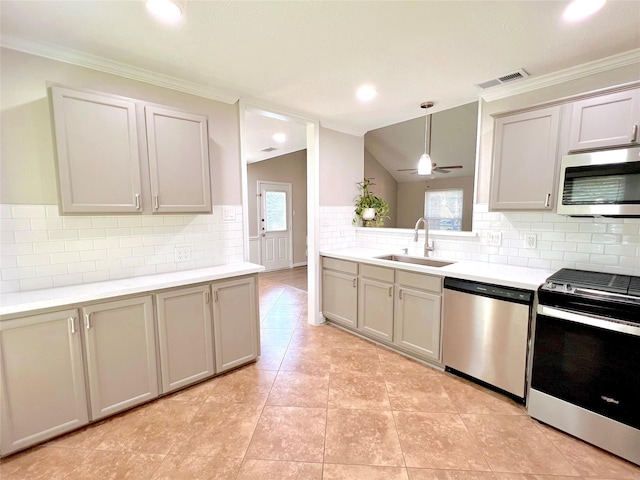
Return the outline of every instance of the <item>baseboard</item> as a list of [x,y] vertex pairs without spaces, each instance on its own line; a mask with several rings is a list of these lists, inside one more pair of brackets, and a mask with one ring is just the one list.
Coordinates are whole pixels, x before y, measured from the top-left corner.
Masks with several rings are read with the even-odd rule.
[[303,266],[307,266],[307,262],[300,262],[298,263],[294,263],[291,268],[301,267]]

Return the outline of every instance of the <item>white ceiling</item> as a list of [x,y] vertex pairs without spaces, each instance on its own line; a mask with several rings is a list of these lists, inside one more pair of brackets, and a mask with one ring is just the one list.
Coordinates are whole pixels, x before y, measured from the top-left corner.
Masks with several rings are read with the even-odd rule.
[[[568,1],[318,1],[223,1],[179,0],[186,13],[178,25],[161,24],[148,15],[142,0],[116,1],[90,0],[0,1],[2,45],[55,57],[61,52],[68,61],[116,62],[119,67],[135,66],[138,72],[152,72],[159,78],[185,84],[207,96],[234,103],[240,97],[314,120],[329,128],[360,135],[368,131],[424,115],[418,104],[428,99],[437,102],[434,112],[475,101],[480,90],[473,85],[524,67],[533,78],[640,47],[640,1],[610,0],[599,14],[579,24],[565,24],[560,16]],[[365,105],[355,99],[354,90],[363,83],[375,84],[379,96]]]

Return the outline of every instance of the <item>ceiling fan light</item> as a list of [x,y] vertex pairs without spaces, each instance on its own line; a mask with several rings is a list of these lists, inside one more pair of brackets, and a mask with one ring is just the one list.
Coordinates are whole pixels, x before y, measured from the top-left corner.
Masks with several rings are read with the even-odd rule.
[[421,155],[418,164],[418,175],[430,175],[432,172],[432,165],[430,156],[426,153]]
[[182,10],[178,4],[171,0],[146,0],[146,7],[154,16],[162,21],[169,23],[175,23],[179,21],[182,16]]

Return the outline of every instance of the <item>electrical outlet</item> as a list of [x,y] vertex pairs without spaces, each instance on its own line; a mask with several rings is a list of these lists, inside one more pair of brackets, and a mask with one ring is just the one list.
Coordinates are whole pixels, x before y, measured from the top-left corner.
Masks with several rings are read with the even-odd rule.
[[488,232],[487,235],[487,245],[497,246],[501,246],[502,234],[501,232]]
[[181,247],[176,246],[175,249],[175,261],[176,263],[187,262],[191,261],[191,247],[189,246],[179,246]]
[[222,220],[225,221],[234,221],[236,217],[235,211],[234,207],[227,206],[223,206],[222,211]]
[[537,244],[537,235],[534,233],[526,233],[525,236],[525,248],[530,249],[535,249]]

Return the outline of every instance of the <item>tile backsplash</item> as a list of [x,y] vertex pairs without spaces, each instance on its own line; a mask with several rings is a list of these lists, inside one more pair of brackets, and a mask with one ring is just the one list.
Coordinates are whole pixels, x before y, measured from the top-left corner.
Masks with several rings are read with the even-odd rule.
[[[122,216],[59,216],[57,205],[5,205],[0,205],[0,247],[1,291],[12,292],[54,287],[212,266],[244,261],[241,205],[213,206],[213,214]],[[222,208],[235,212],[233,220],[222,220]]]
[[343,248],[351,248],[356,247],[356,229],[352,224],[352,220],[354,216],[354,208],[351,204],[350,206],[320,206],[319,211],[320,228],[319,237],[319,250],[333,250]]

